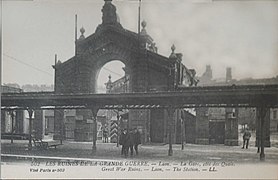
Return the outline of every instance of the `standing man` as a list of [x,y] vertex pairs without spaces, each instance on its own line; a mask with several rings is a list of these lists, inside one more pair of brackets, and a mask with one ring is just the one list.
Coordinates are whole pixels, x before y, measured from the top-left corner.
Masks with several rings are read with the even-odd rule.
[[125,135],[124,132],[124,130],[121,130],[119,137],[119,145],[122,145],[121,151],[121,155],[124,155],[124,150],[123,143],[123,139]]
[[134,149],[136,153],[137,156],[138,154],[138,145],[141,144],[141,137],[140,133],[137,128],[134,128],[133,138],[134,144]]
[[134,140],[134,133],[132,129],[130,129],[128,133],[128,141],[130,153],[131,156],[133,156],[133,152]]
[[246,145],[246,149],[248,149],[249,142],[251,135],[251,134],[248,129],[249,128],[246,128],[244,133],[243,136],[243,145],[242,149],[244,149],[245,144]]
[[129,143],[128,142],[129,139],[128,134],[126,129],[123,129],[123,130],[120,136],[119,143],[121,146],[122,144],[121,155],[124,155],[126,158],[128,154]]
[[104,143],[108,143],[108,128],[106,123],[103,129],[103,141]]

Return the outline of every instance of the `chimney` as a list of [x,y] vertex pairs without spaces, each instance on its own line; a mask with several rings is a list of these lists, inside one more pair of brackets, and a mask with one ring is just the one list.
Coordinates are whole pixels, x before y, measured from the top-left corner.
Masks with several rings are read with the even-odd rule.
[[210,65],[206,65],[206,69],[205,74],[206,78],[211,80],[212,78],[212,70]]
[[232,79],[232,68],[231,67],[227,67],[226,70],[226,82],[230,82]]

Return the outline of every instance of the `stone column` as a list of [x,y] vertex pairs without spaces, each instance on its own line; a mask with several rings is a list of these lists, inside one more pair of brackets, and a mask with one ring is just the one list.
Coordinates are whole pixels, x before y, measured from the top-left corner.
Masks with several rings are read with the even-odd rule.
[[[270,139],[270,113],[269,108],[265,113],[265,116],[264,116],[263,120],[264,124],[263,123],[264,139],[264,147],[269,147],[271,146]],[[261,108],[256,108],[256,143],[256,147],[260,146],[261,130],[261,115],[264,115],[264,114],[261,114],[260,109]]]
[[163,122],[163,142],[166,143],[168,142],[168,117],[167,110],[163,110],[163,120],[162,118]]
[[225,140],[224,144],[230,146],[238,146],[238,108],[226,108],[225,111],[226,111],[225,120]]
[[32,119],[34,111],[31,109],[26,110],[28,111],[29,119],[29,138],[28,149],[31,150],[32,148]]
[[23,110],[17,110],[16,113],[16,132],[19,133],[23,133],[24,116]]
[[176,131],[175,135],[176,139],[176,143],[181,143],[182,145],[181,141],[182,143],[182,130],[181,125],[182,127],[181,115],[181,111],[178,109],[177,108],[175,115],[176,113],[175,121],[176,119],[175,128],[175,133]]
[[33,123],[35,132],[35,137],[39,139],[43,139],[44,138],[45,130],[44,125],[45,127],[44,116],[44,111],[42,110],[35,110],[34,119]]
[[93,117],[94,126],[93,127],[93,144],[92,148],[93,152],[96,152],[96,148],[97,134],[97,115],[99,108],[95,107],[91,109]]
[[140,109],[130,109],[128,113],[129,128],[133,128],[137,127],[141,134],[141,139],[143,144],[144,143],[149,142],[150,136],[150,110]]
[[208,108],[202,107],[204,108],[196,108],[196,140],[196,144],[209,144],[209,125],[208,112]]
[[150,142],[150,125],[151,117],[150,113],[151,115],[151,110],[146,110],[146,114],[145,125],[145,135],[146,133],[145,138],[145,142],[148,143]]
[[61,140],[62,138],[61,134],[62,128],[63,124],[62,126],[64,115],[64,111],[59,109],[58,110],[54,110],[54,134],[53,139],[56,140]]
[[1,133],[5,133],[6,131],[5,132],[6,128],[6,116],[7,112],[5,110],[1,110]]
[[172,144],[175,143],[175,119],[174,117],[175,109],[170,107],[171,108],[167,108],[168,120],[168,139],[169,143],[168,156],[172,156],[173,155]]
[[11,143],[13,143],[13,137],[15,130],[15,114],[16,116],[15,111],[11,110],[10,112],[9,110],[9,114],[11,118]]
[[268,144],[268,139],[269,141],[267,134],[269,130],[269,123],[267,119],[269,119],[269,115],[270,111],[269,108],[264,107],[264,105],[260,106],[262,107],[257,107],[257,116],[258,122],[260,129],[260,135],[257,139],[258,146],[258,154],[260,151],[260,160],[263,161],[265,160],[265,155],[264,150],[265,146],[269,144],[270,146],[270,141]]
[[181,149],[184,150],[184,144],[186,144],[185,131],[185,119],[184,121],[181,117],[180,119],[180,123],[181,135]]
[[119,141],[120,137],[123,124],[122,119],[119,114],[119,110],[117,110],[117,147],[119,147]]

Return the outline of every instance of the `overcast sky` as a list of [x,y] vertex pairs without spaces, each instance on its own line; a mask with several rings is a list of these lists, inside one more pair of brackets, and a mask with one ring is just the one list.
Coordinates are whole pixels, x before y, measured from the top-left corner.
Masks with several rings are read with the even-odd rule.
[[[227,1],[193,0],[189,1],[181,0],[142,0],[142,18],[147,21],[147,32],[152,36],[158,47],[158,52],[167,57],[171,54],[170,46],[175,43],[177,52],[183,53],[183,62],[187,67],[196,69],[198,75],[202,75],[206,65],[211,64],[214,78],[225,77],[226,67],[233,67],[233,77],[238,79],[251,77],[256,78],[266,78],[278,75],[278,1]],[[58,58],[63,62],[70,58],[74,55],[74,16],[78,13],[78,30],[84,25],[86,37],[94,32],[97,26],[101,21],[103,0],[36,0],[32,1],[3,1],[2,23],[3,27],[3,48],[2,83],[35,84],[53,84],[54,72],[51,66],[54,62],[54,54],[58,53]],[[137,32],[137,12],[138,5],[137,1],[121,0],[114,0],[121,23],[124,28]],[[106,82],[109,73],[114,81],[120,76],[107,70],[102,70],[104,72],[101,82]],[[121,74],[121,67],[110,66],[108,68]]]

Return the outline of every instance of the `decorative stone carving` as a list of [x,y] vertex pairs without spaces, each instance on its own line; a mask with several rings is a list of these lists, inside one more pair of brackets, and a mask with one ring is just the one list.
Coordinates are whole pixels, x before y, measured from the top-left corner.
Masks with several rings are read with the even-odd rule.
[[169,59],[176,59],[177,57],[175,51],[176,48],[174,44],[171,46],[171,49],[172,51],[169,57]]
[[146,28],[147,24],[145,20],[143,20],[141,24],[142,25],[142,29],[140,33],[141,47],[153,52],[157,53],[158,48],[157,48],[155,43],[154,43],[152,38],[150,37],[152,36],[149,36],[146,30]]
[[85,34],[85,30],[83,26],[80,30],[81,36],[80,34],[79,40],[81,40],[85,39],[84,32]]
[[105,3],[102,9],[102,24],[101,24],[97,27],[96,32],[97,33],[101,31],[101,29],[104,29],[108,27],[106,26],[112,26],[118,28],[123,29],[120,23],[119,17],[116,12],[116,7],[112,4],[112,0],[104,0],[105,2]]

